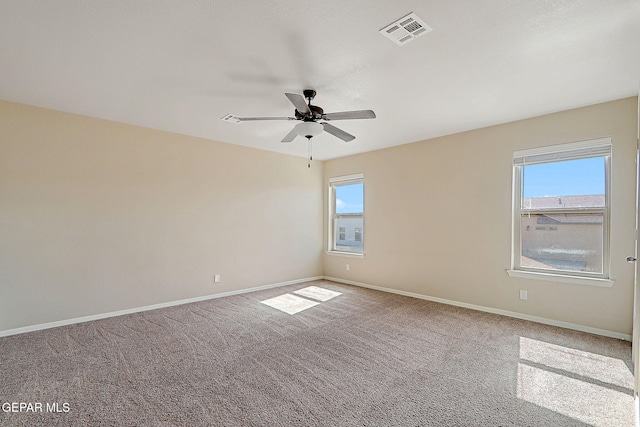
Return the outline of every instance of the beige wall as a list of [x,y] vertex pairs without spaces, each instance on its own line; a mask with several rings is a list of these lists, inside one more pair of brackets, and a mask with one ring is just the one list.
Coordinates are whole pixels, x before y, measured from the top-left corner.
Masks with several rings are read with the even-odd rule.
[[[324,164],[325,188],[330,177],[364,172],[365,184],[365,255],[362,259],[324,255],[324,272],[326,276],[533,316],[631,335],[632,322],[633,266],[625,262],[624,257],[634,254],[635,206],[635,161],[637,114],[636,97],[587,107],[329,161]],[[510,267],[512,217],[511,212],[512,155],[514,150],[606,137],[612,137],[611,244],[611,276],[616,282],[612,288],[607,288],[509,277],[505,271]],[[528,301],[519,300],[519,289],[528,289]]]
[[[324,162],[307,169],[305,159],[0,101],[0,331],[310,277],[323,275],[444,299],[552,319],[625,334],[631,334],[633,266],[623,260],[634,251],[636,97]],[[613,144],[611,236],[611,277],[617,281],[611,289],[508,277],[511,245],[511,167],[513,150],[595,138],[611,135]],[[328,177],[364,172],[365,176],[365,255],[362,259],[322,255],[326,242],[325,197]],[[528,289],[529,300],[519,300],[519,289]],[[221,273],[222,283],[213,286],[212,275]]]
[[[308,170],[305,159],[0,101],[0,331],[39,324],[322,275],[322,162]],[[222,282],[213,286],[213,274],[221,274]]]

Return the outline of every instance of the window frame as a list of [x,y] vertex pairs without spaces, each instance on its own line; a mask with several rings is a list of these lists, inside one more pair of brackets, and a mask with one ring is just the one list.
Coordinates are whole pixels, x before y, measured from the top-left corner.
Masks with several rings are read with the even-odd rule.
[[[343,176],[333,177],[329,179],[328,192],[328,225],[327,248],[327,253],[331,254],[353,256],[360,257],[364,256],[364,249],[365,241],[364,234],[365,223],[364,174],[360,173]],[[336,249],[337,241],[336,242],[337,222],[339,218],[362,218],[362,227],[361,231],[362,247],[362,251],[351,251],[343,249]],[[363,184],[363,210],[362,214],[358,214],[350,213],[340,214],[336,212],[336,187],[356,184]]]
[[[513,158],[512,236],[511,269],[507,271],[510,276],[532,278],[609,287],[614,283],[610,278],[610,246],[611,153],[611,138],[601,138],[597,139],[549,146],[532,149],[515,151]],[[523,215],[532,214],[601,214],[603,218],[602,231],[602,273],[546,269],[521,265],[522,247],[522,238],[521,221]],[[550,208],[530,209],[522,208],[524,184],[522,180],[522,167],[526,165],[548,163],[600,157],[604,157],[605,207],[583,208]]]

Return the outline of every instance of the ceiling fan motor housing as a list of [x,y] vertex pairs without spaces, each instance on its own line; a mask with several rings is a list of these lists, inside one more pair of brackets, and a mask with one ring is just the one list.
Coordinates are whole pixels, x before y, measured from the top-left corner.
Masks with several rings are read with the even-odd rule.
[[296,119],[306,121],[314,121],[322,119],[324,112],[322,108],[314,105],[309,105],[310,113],[302,114],[295,109],[295,115]]

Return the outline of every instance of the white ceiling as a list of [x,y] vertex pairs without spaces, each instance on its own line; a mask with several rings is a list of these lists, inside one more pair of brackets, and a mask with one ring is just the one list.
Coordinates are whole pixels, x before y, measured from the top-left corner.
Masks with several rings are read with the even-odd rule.
[[[4,0],[0,2],[0,99],[306,157],[307,145],[301,137],[286,145],[280,142],[296,122],[281,121],[230,123],[218,120],[228,113],[244,116],[291,116],[294,109],[283,93],[311,88],[319,92],[313,103],[328,112],[373,109],[377,119],[331,122],[358,138],[348,144],[326,133],[314,138],[314,159],[329,159],[587,105],[637,95],[640,78],[640,0],[326,0],[313,2],[301,0],[102,0]],[[381,28],[413,11],[434,30],[404,46],[398,46],[378,33]]]

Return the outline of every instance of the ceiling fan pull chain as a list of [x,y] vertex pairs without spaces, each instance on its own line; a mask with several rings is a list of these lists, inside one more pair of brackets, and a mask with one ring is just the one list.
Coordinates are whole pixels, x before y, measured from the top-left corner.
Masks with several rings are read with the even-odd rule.
[[308,147],[309,155],[308,168],[310,168],[310,164],[312,160],[312,138],[310,137],[308,137]]

